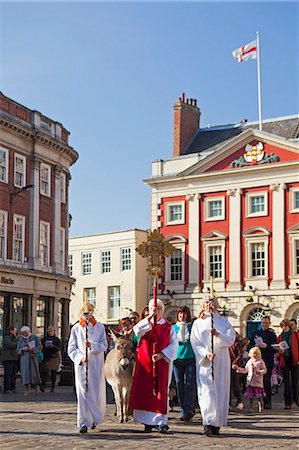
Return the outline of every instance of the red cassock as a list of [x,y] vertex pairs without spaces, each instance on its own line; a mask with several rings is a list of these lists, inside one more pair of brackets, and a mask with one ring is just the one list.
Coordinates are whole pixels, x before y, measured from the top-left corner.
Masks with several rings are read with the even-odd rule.
[[[157,396],[153,396],[153,365],[152,361],[154,337],[154,328],[148,331],[140,340],[137,350],[136,357],[136,368],[133,380],[130,399],[129,408],[136,410],[144,410],[167,415],[169,365],[164,358],[156,362],[157,378]],[[170,344],[170,336],[171,324],[166,321],[165,324],[156,324],[157,346],[157,353],[161,352],[166,347]]]

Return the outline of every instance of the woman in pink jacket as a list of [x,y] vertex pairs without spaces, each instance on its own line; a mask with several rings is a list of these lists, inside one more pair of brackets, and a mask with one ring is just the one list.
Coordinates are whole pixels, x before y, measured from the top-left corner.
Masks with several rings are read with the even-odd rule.
[[263,398],[266,395],[264,390],[263,383],[263,376],[267,371],[265,363],[261,357],[261,350],[257,347],[252,347],[249,352],[249,356],[250,358],[246,364],[245,368],[239,367],[236,365],[231,366],[239,373],[247,373],[247,386],[245,394],[246,397],[249,398],[250,403],[250,407],[249,412],[254,412],[253,406],[253,402],[256,397],[258,401],[258,410],[260,413],[263,409]]

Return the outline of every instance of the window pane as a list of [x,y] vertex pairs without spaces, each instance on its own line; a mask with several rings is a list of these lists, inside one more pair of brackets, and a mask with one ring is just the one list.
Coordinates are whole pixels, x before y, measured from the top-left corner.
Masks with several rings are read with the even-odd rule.
[[170,205],[169,208],[169,221],[178,221],[182,220],[182,205]]
[[0,259],[4,260],[5,256],[6,244],[6,214],[4,211],[0,211]]
[[255,243],[257,244],[252,244],[251,250],[252,262],[252,276],[264,276],[265,274],[265,256],[264,243]]
[[295,209],[299,209],[299,191],[296,191],[295,194],[294,203]]
[[82,253],[82,274],[84,275],[91,274],[91,253]]
[[221,246],[214,246],[216,247],[210,247],[209,250],[210,275],[214,278],[222,278],[222,250]]
[[40,225],[40,254],[41,264],[44,268],[49,266],[49,238],[50,240],[49,230],[50,224],[41,222]]
[[[85,288],[84,291],[85,292],[87,293],[87,297],[88,303],[92,304],[95,308],[96,306],[96,288]],[[84,297],[82,298],[85,298],[85,294]]]
[[101,259],[102,269],[102,273],[110,273],[111,271],[111,250],[101,251]]
[[72,276],[73,276],[73,255],[71,254],[69,255],[68,256],[68,261],[69,275]]
[[208,202],[209,206],[209,217],[217,217],[222,216],[222,201],[220,200],[210,201]]
[[23,218],[19,217],[14,217],[13,241],[13,259],[14,261],[23,262],[23,247],[24,243],[23,240],[24,222]]
[[109,319],[119,319],[120,317],[120,286],[114,286],[112,287],[108,287],[108,315]]
[[25,169],[25,158],[20,157],[16,156],[15,159],[15,165],[14,182],[15,186],[22,187],[25,185],[24,179]]
[[171,281],[182,281],[182,251],[183,250],[179,249],[172,253],[172,254],[170,258],[170,277]]
[[296,262],[295,260],[296,275],[299,275],[299,240],[296,240],[295,243],[295,256]]
[[263,196],[252,196],[254,197],[250,197],[251,207],[251,213],[264,212],[265,210],[265,197]]
[[121,270],[123,271],[127,270],[131,270],[131,248],[122,248],[121,251]]
[[0,150],[0,181],[6,182],[7,176],[7,152],[1,149]]

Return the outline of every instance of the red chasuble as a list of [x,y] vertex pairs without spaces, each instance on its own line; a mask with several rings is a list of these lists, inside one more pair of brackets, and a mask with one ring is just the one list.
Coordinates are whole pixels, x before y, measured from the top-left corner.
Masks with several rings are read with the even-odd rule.
[[[162,414],[167,414],[168,390],[168,385],[169,365],[163,358],[156,363],[158,384],[157,397],[153,396],[153,379],[152,362],[154,335],[154,328],[145,334],[141,339],[137,349],[136,360],[136,368],[132,385],[129,407],[132,409],[149,411]],[[157,338],[157,353],[161,352],[164,348],[168,346],[170,342],[170,336],[171,324],[167,321],[163,324],[157,324],[156,328]]]

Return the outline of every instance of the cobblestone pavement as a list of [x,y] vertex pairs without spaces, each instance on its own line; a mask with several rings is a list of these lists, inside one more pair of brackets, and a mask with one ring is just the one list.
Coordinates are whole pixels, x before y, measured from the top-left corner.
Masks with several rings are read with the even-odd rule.
[[203,446],[207,449],[243,449],[267,449],[271,450],[283,448],[290,450],[299,449],[299,408],[294,406],[291,411],[284,410],[282,396],[274,396],[273,410],[250,414],[245,412],[229,414],[229,426],[222,430],[222,436],[211,438],[201,435],[200,415],[196,414],[192,422],[185,424],[178,420],[178,408],[170,413],[169,423],[170,427],[169,434],[163,436],[157,432],[144,434],[142,425],[131,422],[124,424],[119,424],[114,416],[114,405],[109,404],[105,421],[94,430],[90,430],[86,435],[79,434],[76,425],[76,399],[71,387],[57,387],[55,394],[48,392],[36,394],[32,391],[28,399],[24,399],[21,390],[21,386],[17,386],[20,393],[12,394],[1,394],[0,421],[0,450],[11,449],[75,449],[85,450],[98,449],[110,449],[117,448],[134,450],[149,449],[198,449]]

